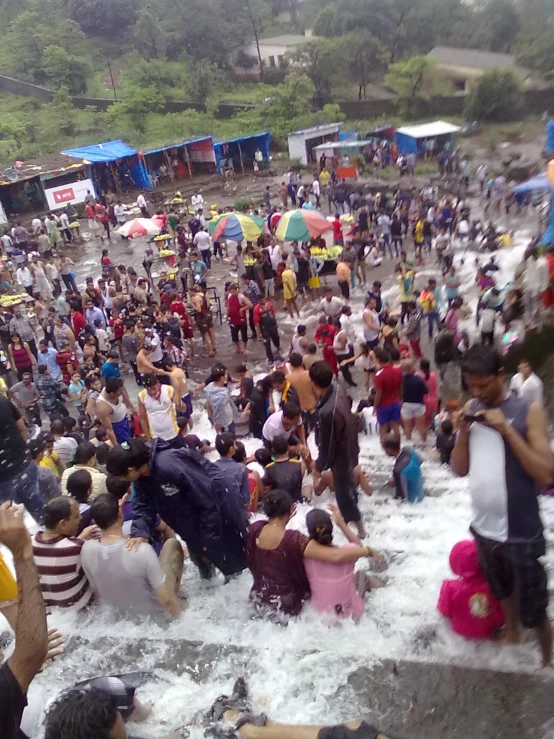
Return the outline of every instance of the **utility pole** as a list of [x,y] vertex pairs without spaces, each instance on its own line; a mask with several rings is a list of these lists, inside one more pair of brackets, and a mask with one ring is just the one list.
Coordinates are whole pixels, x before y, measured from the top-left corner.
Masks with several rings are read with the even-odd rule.
[[111,80],[113,90],[114,94],[114,99],[117,100],[117,94],[113,75],[111,66],[109,58],[108,60],[107,58],[107,62]]

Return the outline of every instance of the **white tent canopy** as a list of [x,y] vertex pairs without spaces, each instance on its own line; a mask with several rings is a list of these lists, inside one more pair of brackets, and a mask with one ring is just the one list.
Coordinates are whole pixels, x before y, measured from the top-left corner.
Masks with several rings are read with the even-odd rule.
[[350,141],[344,140],[346,141],[327,142],[314,147],[313,151],[316,152],[333,149],[340,149],[338,150],[347,149],[356,149],[363,148],[372,142],[368,140],[361,140]]
[[418,125],[401,127],[397,129],[397,133],[416,139],[429,138],[455,133],[461,130],[461,127],[444,121],[435,121],[433,122]]

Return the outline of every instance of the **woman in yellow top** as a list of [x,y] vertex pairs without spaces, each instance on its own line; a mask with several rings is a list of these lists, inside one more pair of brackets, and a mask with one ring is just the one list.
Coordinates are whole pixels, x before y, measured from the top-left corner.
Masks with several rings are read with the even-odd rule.
[[0,612],[7,620],[14,631],[17,613],[18,590],[16,581],[11,571],[0,554]]
[[44,450],[42,458],[38,465],[51,470],[55,475],[58,482],[60,482],[62,474],[65,469],[65,465],[58,455],[53,449],[53,437],[50,442],[49,435],[46,438],[46,446]]
[[285,267],[281,275],[283,290],[283,296],[286,308],[290,316],[294,317],[294,311],[299,318],[299,311],[296,303],[297,291],[297,282],[295,274],[290,267],[284,261]]

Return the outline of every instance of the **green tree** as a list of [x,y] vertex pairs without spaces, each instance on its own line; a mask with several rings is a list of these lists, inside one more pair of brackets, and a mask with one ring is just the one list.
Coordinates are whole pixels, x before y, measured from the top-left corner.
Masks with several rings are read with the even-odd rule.
[[313,33],[319,37],[331,37],[335,35],[338,24],[337,13],[337,6],[328,4],[324,6],[316,16],[313,26]]
[[37,11],[28,10],[19,14],[11,23],[4,40],[11,68],[16,72],[22,72],[37,81],[41,79],[41,61],[43,51],[47,44],[45,37],[47,29],[43,26],[43,20]]
[[474,85],[467,99],[465,114],[470,120],[489,121],[507,121],[517,119],[522,111],[522,86],[518,77],[509,70],[502,70],[494,69],[483,74]]
[[205,105],[216,92],[224,88],[227,82],[227,75],[221,70],[211,61],[205,59],[192,64],[189,74],[187,76],[187,90],[190,96],[191,100],[201,103]]
[[45,48],[42,57],[42,65],[46,76],[48,80],[56,89],[62,86],[66,86],[71,94],[79,95],[86,92],[88,69],[87,63],[66,51],[61,46],[51,45]]
[[158,18],[148,9],[143,9],[140,13],[133,29],[135,49],[148,61],[164,57],[166,49],[167,37]]
[[147,119],[150,114],[159,111],[165,100],[155,86],[151,86],[146,88],[136,88],[129,90],[127,97],[125,99],[110,106],[107,112],[108,120],[115,123],[129,123],[140,134],[144,134],[147,126]]
[[432,95],[444,92],[447,85],[438,71],[434,61],[425,56],[414,56],[406,61],[391,64],[385,77],[385,84],[393,89],[398,93],[399,101],[406,106],[417,100],[429,100]]
[[182,90],[186,87],[186,67],[181,63],[164,61],[159,59],[153,59],[149,61],[142,59],[138,52],[134,52],[129,56],[127,64],[121,78],[122,84],[125,90],[129,89],[155,87],[159,89],[162,94],[172,95],[175,88]]
[[351,32],[344,37],[340,51],[345,61],[350,75],[358,87],[358,99],[366,98],[366,91],[369,83],[381,78],[387,67],[387,51],[383,44],[368,31],[363,30],[356,32]]
[[121,37],[122,33],[126,28],[135,23],[137,16],[137,0],[69,0],[68,10],[71,18],[79,24],[86,34],[93,36]]
[[513,1],[514,0],[489,0],[480,14],[481,26],[487,29],[489,37],[487,46],[491,51],[500,52],[510,52],[520,29],[520,14]]
[[339,47],[334,41],[326,39],[317,39],[302,44],[292,51],[286,54],[285,58],[295,67],[309,77],[315,89],[314,102],[319,108],[329,100],[333,83],[338,80],[344,65],[344,58]]

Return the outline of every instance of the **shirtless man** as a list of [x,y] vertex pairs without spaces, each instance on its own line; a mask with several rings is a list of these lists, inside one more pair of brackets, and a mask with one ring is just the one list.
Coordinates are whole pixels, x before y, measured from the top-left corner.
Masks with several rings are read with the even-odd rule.
[[131,429],[127,415],[128,409],[132,413],[137,413],[124,387],[123,379],[111,377],[107,379],[105,387],[96,401],[96,415],[106,430],[109,439],[114,447],[132,437]]
[[170,382],[174,390],[174,400],[179,418],[183,416],[186,420],[190,430],[193,425],[192,416],[193,410],[191,393],[188,391],[186,374],[183,369],[176,366],[171,356],[166,354],[164,357],[164,362],[166,367]]
[[142,378],[146,375],[153,374],[169,376],[169,372],[158,368],[152,362],[150,358],[152,347],[149,341],[145,341],[143,346],[137,354],[136,362],[137,366],[137,371]]
[[196,286],[193,290],[194,291],[190,299],[190,303],[194,309],[196,322],[202,337],[204,345],[208,351],[208,356],[213,357],[216,351],[216,345],[215,334],[212,317],[209,305],[209,299],[200,286]]

